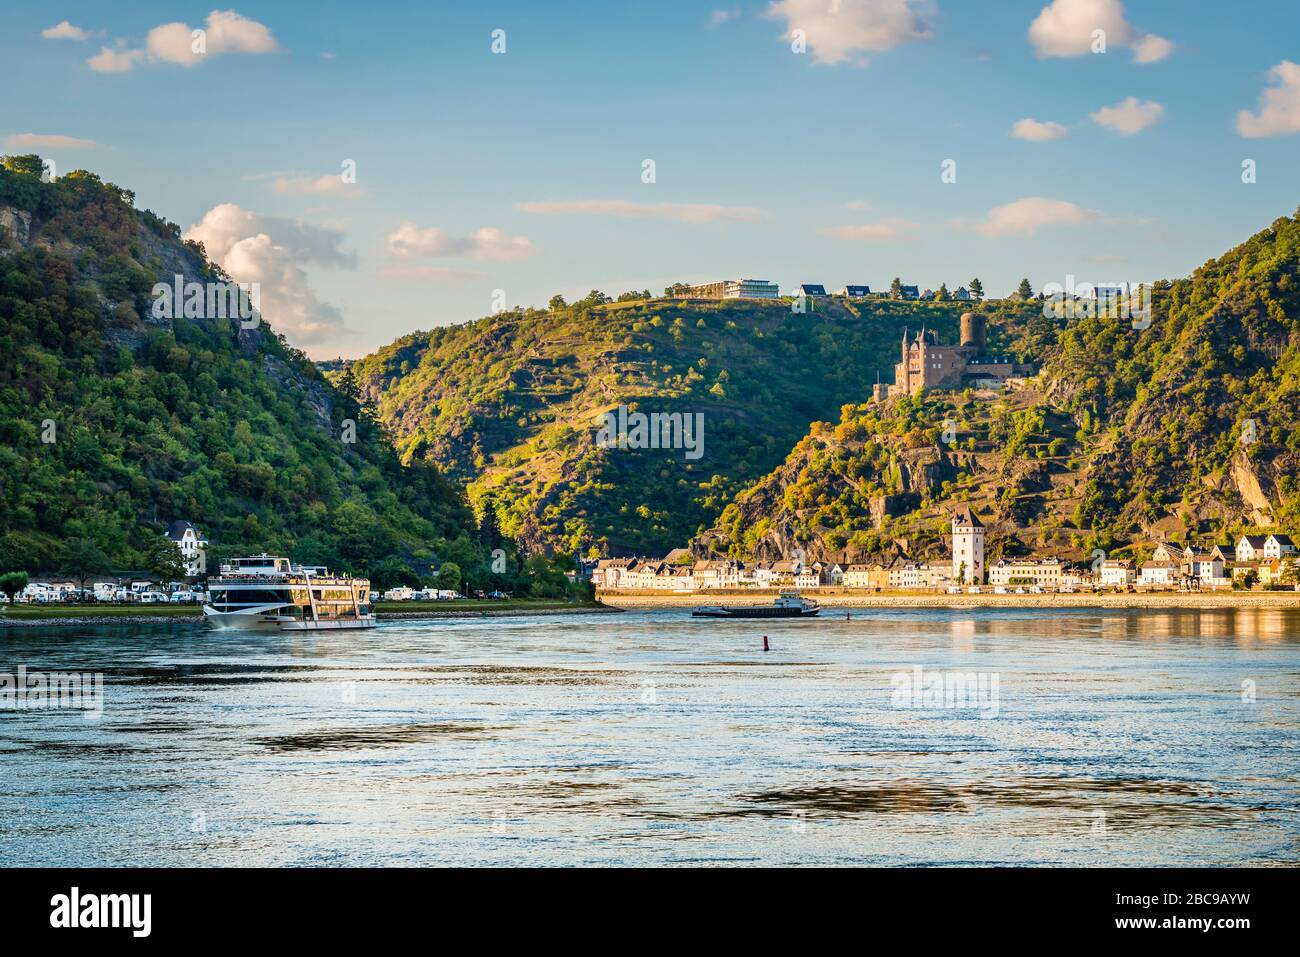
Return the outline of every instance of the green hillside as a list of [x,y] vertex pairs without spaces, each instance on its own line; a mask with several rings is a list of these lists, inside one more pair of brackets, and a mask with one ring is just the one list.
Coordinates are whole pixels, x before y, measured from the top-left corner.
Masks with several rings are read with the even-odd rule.
[[1001,331],[1017,353],[1036,357],[1043,371],[1024,388],[1001,396],[934,392],[919,397],[845,406],[837,424],[819,423],[802,438],[784,462],[729,503],[718,524],[694,542],[698,552],[760,557],[801,547],[806,553],[855,560],[892,554],[897,543],[914,556],[941,554],[949,517],[956,504],[974,505],[989,525],[993,553],[1046,550],[1079,556],[1162,537],[1213,536],[1269,527],[1300,528],[1300,433],[1297,414],[1300,374],[1300,219],[1289,216],[1183,280],[1157,284],[1150,328],[1136,329],[1128,318],[1032,318]]
[[[469,481],[471,498],[490,501],[500,511],[502,528],[529,547],[613,554],[659,552],[682,543],[712,521],[735,494],[780,463],[811,422],[843,404],[867,399],[878,371],[888,381],[905,326],[936,328],[948,342],[956,336],[961,304],[874,300],[867,304],[819,299],[812,312],[794,313],[789,301],[711,301],[622,297],[616,303],[595,292],[582,302],[543,310],[518,309],[464,324],[412,334],[347,367],[364,396],[372,400],[407,461],[431,460]],[[691,462],[682,450],[604,449],[596,447],[597,414],[622,404],[634,411],[701,413],[704,418],[703,456]],[[1010,303],[1002,308],[1015,315],[1026,307]]]
[[[82,170],[42,183],[40,158],[20,155],[0,163],[0,569],[50,570],[77,567],[157,568],[164,523],[181,518],[198,524],[215,543],[210,558],[262,549],[291,554],[297,559],[393,577],[394,562],[453,559],[468,570],[486,567],[467,502],[430,461],[403,466],[371,416],[265,324],[247,330],[228,320],[153,318],[152,285],[178,273],[193,281],[223,280],[198,245],[181,242],[179,227],[133,205],[134,195]],[[356,442],[342,442],[344,420],[357,424]]]

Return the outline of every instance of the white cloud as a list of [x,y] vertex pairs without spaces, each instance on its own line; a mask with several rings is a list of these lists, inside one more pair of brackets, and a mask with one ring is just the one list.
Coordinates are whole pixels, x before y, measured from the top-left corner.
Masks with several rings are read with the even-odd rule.
[[732,8],[730,9],[717,9],[713,10],[710,16],[710,22],[715,25],[720,25],[734,19],[738,18],[740,14],[739,8]]
[[729,207],[713,204],[647,203],[619,200],[577,200],[573,201],[539,201],[519,203],[517,207],[524,212],[547,215],[560,214],[591,214],[636,219],[664,219],[696,224],[718,222],[758,222],[769,217],[765,210],[749,207]]
[[1052,121],[1041,122],[1030,118],[1023,118],[1014,124],[1011,131],[1012,136],[1030,142],[1046,142],[1062,138],[1067,135],[1067,128],[1062,124]]
[[96,148],[98,144],[91,140],[55,134],[45,135],[29,133],[11,135],[5,138],[4,144],[7,149],[21,150],[26,149],[34,150],[49,149],[75,150]]
[[1151,101],[1140,101],[1131,96],[1112,106],[1107,106],[1089,114],[1094,122],[1123,136],[1130,136],[1142,131],[1160,120],[1164,113],[1164,105]]
[[1104,221],[1102,214],[1069,202],[1039,197],[1027,197],[991,209],[985,219],[971,227],[977,232],[987,237],[1017,234],[1034,235],[1041,227],[1063,225],[1078,225]]
[[525,236],[511,236],[498,228],[484,227],[465,237],[454,236],[437,227],[420,228],[413,222],[404,222],[386,238],[391,254],[400,259],[448,257],[464,257],[483,260],[508,261],[523,259],[535,254],[538,250]]
[[91,69],[97,72],[114,73],[130,71],[146,54],[141,50],[114,49],[104,46],[98,54],[89,58],[87,62]]
[[300,346],[322,342],[347,332],[339,308],[318,300],[310,287],[303,265],[309,263],[345,266],[355,265],[355,256],[340,249],[344,236],[341,230],[281,218],[261,216],[228,203],[211,208],[202,220],[185,231],[184,239],[202,242],[210,259],[222,267],[236,282],[256,282],[260,285],[261,311],[267,322]]
[[1237,130],[1242,137],[1255,138],[1300,133],[1300,65],[1286,59],[1269,70],[1269,77],[1277,84],[1261,92],[1258,112],[1242,110],[1237,115]]
[[823,235],[846,241],[862,241],[869,242],[898,241],[910,239],[917,228],[917,224],[903,219],[890,219],[878,223],[850,225],[828,228],[821,231]]
[[1170,55],[1174,47],[1171,41],[1153,34],[1143,34],[1129,23],[1121,0],[1054,0],[1049,6],[1044,7],[1029,27],[1028,35],[1038,57],[1072,57],[1092,54],[1096,30],[1104,31],[1107,48],[1129,46],[1133,51],[1134,62],[1141,64],[1154,63]]
[[79,41],[89,38],[91,33],[73,25],[68,20],[64,20],[59,23],[42,31],[41,36],[47,39],[69,39]]
[[814,63],[832,65],[847,61],[861,63],[866,61],[860,56],[864,52],[883,52],[908,42],[931,38],[932,31],[926,19],[933,5],[927,0],[774,0],[763,14],[768,19],[784,19],[786,28],[783,39],[790,43],[794,38],[794,31],[802,30]]
[[872,207],[868,201],[859,199],[850,201],[844,204],[844,208],[847,209],[857,211],[869,211]]
[[1134,63],[1143,65],[1160,61],[1172,54],[1175,45],[1167,39],[1152,34],[1148,34],[1136,40],[1133,44]]
[[355,183],[346,183],[340,174],[326,174],[316,178],[280,176],[272,180],[270,186],[271,190],[280,195],[294,196],[311,195],[338,195],[354,198],[361,194]]
[[184,22],[173,22],[160,25],[149,31],[143,49],[125,49],[119,40],[119,50],[115,52],[106,47],[88,61],[92,69],[101,72],[127,72],[139,62],[168,63],[191,67],[209,57],[225,54],[267,54],[280,49],[269,28],[232,10],[213,10],[207,17],[200,36],[195,36],[196,30]]

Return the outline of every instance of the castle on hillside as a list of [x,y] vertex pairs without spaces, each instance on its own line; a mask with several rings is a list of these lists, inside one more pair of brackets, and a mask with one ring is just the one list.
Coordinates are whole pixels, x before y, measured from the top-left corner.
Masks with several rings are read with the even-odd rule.
[[987,353],[986,320],[982,314],[968,312],[961,316],[959,346],[940,346],[937,332],[923,328],[910,341],[908,331],[904,329],[900,362],[895,365],[895,380],[893,385],[876,384],[873,391],[874,400],[880,401],[888,397],[917,394],[924,390],[959,390],[967,388],[1003,388],[1009,379],[1033,374],[1032,367],[1016,362],[1013,356]]

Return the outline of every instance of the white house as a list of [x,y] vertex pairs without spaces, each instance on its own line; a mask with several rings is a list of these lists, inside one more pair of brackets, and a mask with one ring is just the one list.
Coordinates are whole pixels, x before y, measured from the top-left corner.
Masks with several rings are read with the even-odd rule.
[[1288,554],[1296,552],[1297,548],[1288,535],[1280,534],[1270,534],[1266,539],[1263,550],[1265,559],[1279,559]]
[[1172,586],[1178,583],[1180,575],[1179,566],[1169,561],[1153,561],[1142,565],[1139,584],[1146,586]]
[[1236,560],[1243,562],[1257,562],[1265,559],[1264,549],[1269,536],[1261,535],[1244,535],[1239,538],[1236,547]]
[[1100,584],[1105,587],[1122,587],[1134,583],[1136,579],[1136,572],[1132,560],[1104,560],[1100,568]]
[[1225,565],[1223,560],[1220,556],[1209,553],[1196,553],[1187,559],[1187,569],[1189,574],[1205,583],[1223,579]]
[[176,545],[180,553],[187,577],[194,578],[206,573],[206,547],[209,543],[204,535],[188,521],[177,520],[170,523],[165,532],[166,537]]
[[619,587],[623,575],[636,560],[632,558],[611,558],[598,560],[591,577],[593,584],[598,588],[615,589]]

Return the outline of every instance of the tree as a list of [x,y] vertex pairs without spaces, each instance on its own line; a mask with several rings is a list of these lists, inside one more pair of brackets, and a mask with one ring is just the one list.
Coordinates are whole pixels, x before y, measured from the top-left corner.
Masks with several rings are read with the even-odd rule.
[[185,577],[186,571],[180,552],[175,543],[161,534],[149,543],[145,551],[144,558],[144,566],[149,573],[163,582],[177,581]]
[[895,299],[902,299],[902,283],[900,277],[895,277],[892,281],[890,287],[890,298]]
[[1034,293],[1033,288],[1030,282],[1027,278],[1023,278],[1020,282],[1015,297],[1023,301],[1028,301],[1034,297]]
[[980,301],[984,296],[984,289],[979,278],[976,277],[971,280],[968,288],[973,298]]
[[7,596],[8,600],[12,603],[16,594],[24,589],[30,580],[26,571],[16,571],[0,574],[0,590]]
[[460,566],[453,562],[444,562],[439,569],[436,578],[438,589],[459,590],[462,580],[462,574]]
[[59,563],[61,570],[69,574],[78,581],[80,590],[84,592],[86,578],[107,570],[110,564],[107,554],[93,542],[85,539],[72,539],[65,544],[60,554]]
[[556,311],[564,309],[567,307],[567,303],[564,297],[560,294],[556,294],[549,300],[548,307],[549,311]]
[[690,286],[684,283],[675,283],[665,288],[664,295],[667,298],[676,298],[686,296],[689,292]]
[[1279,583],[1284,584],[1293,585],[1300,584],[1300,565],[1294,557],[1287,557],[1282,560],[1279,576]]
[[503,539],[499,524],[499,517],[494,499],[489,495],[483,498],[481,505],[481,515],[478,528],[479,540],[484,547],[490,550],[501,546]]
[[951,295],[946,283],[942,283],[935,295],[936,301],[947,301],[951,300]]

